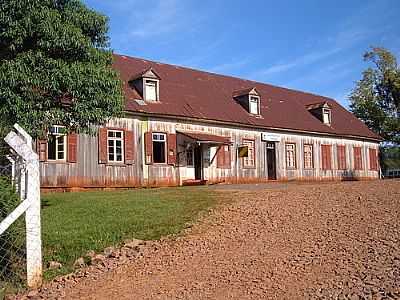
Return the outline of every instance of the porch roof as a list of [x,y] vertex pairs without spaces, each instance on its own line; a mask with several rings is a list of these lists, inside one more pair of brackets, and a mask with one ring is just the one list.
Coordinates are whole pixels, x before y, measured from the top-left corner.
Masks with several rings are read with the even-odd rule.
[[230,137],[226,137],[204,133],[193,132],[181,131],[177,131],[177,134],[181,134],[194,140],[198,142],[198,143],[209,144],[231,144],[231,142]]

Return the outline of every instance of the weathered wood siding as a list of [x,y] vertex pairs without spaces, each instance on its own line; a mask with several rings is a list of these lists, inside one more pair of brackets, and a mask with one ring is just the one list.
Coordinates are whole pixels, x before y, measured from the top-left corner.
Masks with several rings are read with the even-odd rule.
[[[176,166],[165,164],[145,164],[144,158],[144,133],[150,131],[154,132],[173,133],[180,131],[201,132],[220,136],[229,137],[232,143],[231,150],[231,168],[217,168],[217,159],[212,160],[218,147],[203,148],[203,173],[204,179],[211,183],[220,182],[258,182],[267,180],[266,142],[261,140],[261,133],[267,131],[215,125],[199,122],[188,122],[180,120],[134,117],[136,118],[123,118],[110,121],[107,127],[121,128],[134,131],[134,163],[130,165],[119,165],[99,164],[98,153],[98,137],[80,134],[78,138],[77,163],[41,162],[41,179],[42,187],[122,187],[179,185],[185,180],[194,178],[194,167],[186,167],[186,158],[184,144],[185,138],[178,134],[177,139],[177,162]],[[378,171],[369,171],[369,161],[368,148],[378,149],[378,143],[354,139],[346,139],[331,137],[270,131],[274,134],[279,136],[280,141],[276,143],[276,171],[278,180],[334,180],[356,178],[378,178]],[[236,159],[237,147],[242,144],[244,139],[255,139],[255,168],[243,168],[241,159]],[[296,143],[296,169],[286,169],[285,143]],[[331,145],[332,170],[322,170],[321,165],[321,144]],[[313,169],[304,169],[303,144],[313,144]],[[346,170],[338,170],[337,151],[337,145],[346,145]],[[362,150],[362,156],[363,170],[354,170],[353,146],[360,146]]]
[[59,162],[40,162],[41,180],[41,185],[46,188],[95,187],[99,188],[110,187],[128,187],[139,186],[143,184],[142,157],[142,149],[141,144],[143,122],[136,119],[123,118],[110,121],[107,125],[109,127],[119,128],[133,131],[134,135],[134,163],[131,165],[124,165],[100,164],[98,154],[98,136],[92,136],[85,134],[79,134],[77,148],[77,163]]

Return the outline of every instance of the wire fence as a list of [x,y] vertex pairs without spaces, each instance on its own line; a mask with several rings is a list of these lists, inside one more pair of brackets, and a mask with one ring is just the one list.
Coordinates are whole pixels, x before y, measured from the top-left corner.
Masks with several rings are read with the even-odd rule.
[[[23,218],[18,218],[15,222],[0,235],[0,295],[6,290],[18,290],[26,286],[26,235],[25,224]],[[17,194],[13,185],[13,177],[12,164],[2,157],[0,168],[0,223],[11,213],[16,209],[20,202],[20,199]],[[3,153],[7,153],[8,148],[2,147],[0,150]]]
[[38,155],[33,150],[32,139],[27,132],[16,123],[13,129],[7,135],[0,143],[0,298],[11,290],[17,291],[26,287],[35,288],[41,285],[42,278],[42,267],[40,205],[40,183]]

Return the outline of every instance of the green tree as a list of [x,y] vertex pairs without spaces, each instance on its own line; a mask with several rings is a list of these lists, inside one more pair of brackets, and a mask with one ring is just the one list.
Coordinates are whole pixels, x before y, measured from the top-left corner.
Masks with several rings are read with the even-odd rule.
[[108,41],[108,18],[88,8],[78,0],[1,0],[0,5],[0,118],[3,127],[17,122],[22,126],[34,137],[41,137],[48,127],[55,124],[66,126],[67,130],[90,131],[91,126],[101,124],[111,118],[119,115],[122,110],[123,100],[121,85],[118,75],[111,67],[112,57]]
[[371,129],[384,138],[387,143],[400,144],[400,69],[397,63],[396,57],[387,50],[383,48],[373,48],[364,54],[364,60],[372,63],[373,66],[367,69],[363,73],[363,78],[359,80],[349,97],[351,111],[367,125]]

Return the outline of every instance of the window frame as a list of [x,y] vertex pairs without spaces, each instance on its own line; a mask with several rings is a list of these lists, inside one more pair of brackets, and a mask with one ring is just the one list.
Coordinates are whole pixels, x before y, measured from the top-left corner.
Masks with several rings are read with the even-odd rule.
[[[304,143],[306,144],[303,144],[303,166],[305,170],[310,170],[314,169],[314,148],[313,144],[308,143]],[[306,165],[306,153],[305,149],[307,146],[311,148],[311,167],[307,166]]]
[[[330,125],[331,123],[331,109],[327,108],[323,108],[322,111],[322,120],[324,124]],[[325,113],[328,117],[328,122],[325,122]]]
[[[294,170],[297,169],[297,155],[296,150],[297,152],[297,147],[296,143],[292,142],[286,142],[285,145],[285,162],[286,169],[290,170]],[[288,150],[287,147],[291,145],[293,145],[293,153],[294,157],[293,158],[294,166],[289,166],[289,162],[287,154]]]
[[[145,99],[143,100],[151,102],[155,102],[159,101],[159,81],[156,79],[148,79],[144,78],[144,93]],[[149,97],[147,91],[147,87],[151,85],[153,85],[154,82],[155,95],[155,99],[149,99]]]
[[[249,108],[249,113],[255,115],[259,115],[260,113],[260,97],[256,95],[251,95],[250,93],[249,98],[249,104],[248,102]],[[257,112],[255,113],[251,112],[251,104],[252,102],[256,102],[257,104]]]
[[[112,129],[107,128],[107,163],[112,164],[124,164],[125,162],[125,133],[123,129],[118,129],[110,128]],[[117,158],[116,151],[117,146],[116,143],[117,141],[121,141],[121,161],[115,159]],[[114,142],[112,148],[113,146],[114,152],[114,160],[110,160],[110,147],[109,142],[110,140]],[[110,137],[108,133],[112,132],[116,133],[119,132],[121,133],[121,137]]]
[[[168,164],[168,134],[165,132],[153,132],[151,133],[152,149],[152,158],[153,162],[152,163],[156,165],[164,165]],[[155,162],[154,147],[154,142],[161,142],[159,141],[155,141],[154,138],[155,135],[161,135],[165,137],[164,141],[160,141],[164,143],[164,162]]]
[[[49,141],[49,136],[50,136],[54,137],[55,141],[55,159],[50,159],[49,156],[49,142],[47,141],[46,149],[47,151],[46,158],[48,162],[66,162],[67,160],[67,154],[68,148],[67,141],[68,141],[67,137],[67,133],[56,132],[52,133],[53,132],[48,131],[47,135]],[[61,160],[59,157],[59,153],[58,148],[59,144],[58,139],[59,137],[63,137],[63,147],[64,145],[63,152],[63,157]],[[58,125],[54,125],[50,127],[52,128],[65,129],[65,126]]]
[[[253,139],[247,138],[242,140],[242,145],[247,146],[249,146],[245,143],[251,142],[253,146],[253,164],[251,165],[246,164],[246,158],[248,162],[248,159],[250,158],[242,157],[242,168],[247,169],[255,169],[256,167],[256,150],[255,152],[256,146],[255,139]],[[247,152],[250,153],[250,151]]]

